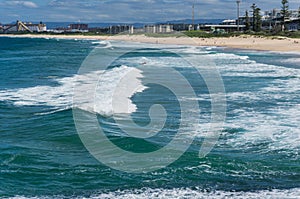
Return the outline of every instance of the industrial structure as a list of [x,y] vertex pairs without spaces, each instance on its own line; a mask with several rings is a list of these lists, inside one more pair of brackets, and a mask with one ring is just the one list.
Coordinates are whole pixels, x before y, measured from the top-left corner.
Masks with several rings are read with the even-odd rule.
[[38,24],[34,24],[30,22],[26,22],[18,21],[14,24],[12,24],[2,25],[2,32],[4,33],[8,33],[25,32],[31,32],[29,33],[36,32],[43,32],[47,31],[47,26],[41,22]]

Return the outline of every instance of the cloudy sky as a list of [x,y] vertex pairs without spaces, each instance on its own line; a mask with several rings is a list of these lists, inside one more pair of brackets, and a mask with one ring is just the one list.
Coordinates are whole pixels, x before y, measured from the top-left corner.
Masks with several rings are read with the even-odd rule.
[[[191,8],[194,1],[196,2],[195,13],[196,18],[214,19],[221,18],[234,18],[236,15],[236,0],[0,0],[0,22],[5,23],[11,22],[17,20],[17,19],[25,21],[70,22],[123,22],[127,23],[138,22],[153,22],[191,18]],[[244,12],[254,1],[262,10],[266,10],[276,8],[280,8],[281,4],[280,5],[281,0],[242,0],[241,7],[241,12]],[[290,0],[290,8],[297,9],[300,5],[300,0]]]

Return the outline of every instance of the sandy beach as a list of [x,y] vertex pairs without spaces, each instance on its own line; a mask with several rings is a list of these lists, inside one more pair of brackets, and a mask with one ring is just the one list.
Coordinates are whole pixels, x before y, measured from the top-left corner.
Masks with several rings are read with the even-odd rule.
[[296,39],[284,37],[270,37],[248,36],[248,35],[236,37],[222,38],[192,38],[184,36],[164,37],[150,37],[143,35],[127,35],[105,36],[92,36],[70,35],[38,35],[26,34],[24,35],[0,35],[0,36],[4,37],[8,37],[45,38],[70,39],[78,39],[101,40],[112,40],[136,42],[147,43],[151,43],[177,45],[184,45],[207,46],[215,46],[233,48],[241,49],[258,50],[272,51],[283,52],[300,52],[300,39]]

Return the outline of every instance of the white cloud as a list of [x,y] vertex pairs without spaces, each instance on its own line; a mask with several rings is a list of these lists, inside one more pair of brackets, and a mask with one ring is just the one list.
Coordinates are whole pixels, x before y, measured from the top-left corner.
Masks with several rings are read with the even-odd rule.
[[18,1],[12,0],[14,1],[6,1],[5,4],[11,6],[19,6],[29,8],[35,8],[39,7],[33,2],[29,1]]

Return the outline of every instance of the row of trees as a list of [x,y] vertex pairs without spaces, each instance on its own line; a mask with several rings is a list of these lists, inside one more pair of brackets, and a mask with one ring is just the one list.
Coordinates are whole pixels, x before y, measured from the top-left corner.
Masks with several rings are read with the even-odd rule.
[[[250,19],[248,10],[246,10],[245,17],[245,26],[246,31],[250,31],[251,30],[257,32],[261,31],[262,27],[262,17],[260,13],[261,10],[254,2],[251,7],[252,17],[252,21],[250,21]],[[281,14],[282,18],[281,19],[283,27],[285,27],[286,23],[285,25],[286,20],[289,18],[289,4],[288,0],[282,0],[281,3],[282,5],[281,10]],[[299,8],[299,12],[298,16],[300,19],[300,6]],[[281,29],[284,30],[284,28]]]

